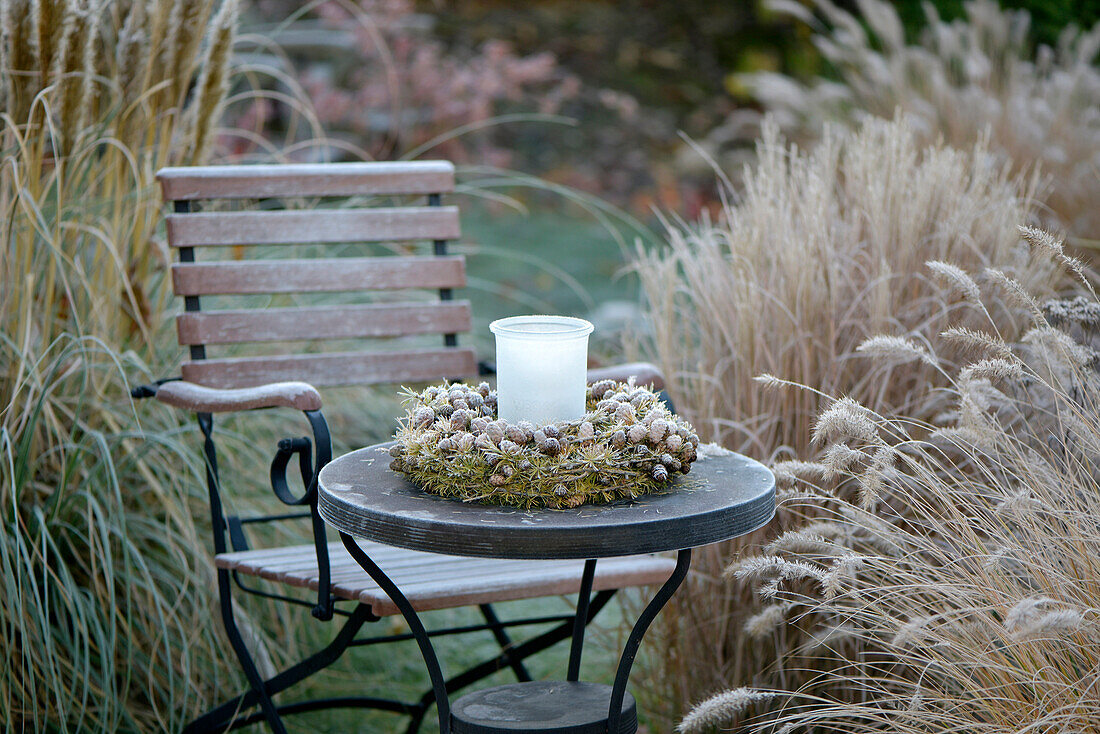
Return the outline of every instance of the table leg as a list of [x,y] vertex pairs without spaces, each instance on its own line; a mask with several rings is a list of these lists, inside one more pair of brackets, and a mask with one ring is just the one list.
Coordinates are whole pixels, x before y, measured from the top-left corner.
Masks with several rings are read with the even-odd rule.
[[584,633],[588,619],[588,613],[596,563],[596,559],[590,559],[585,562],[574,621],[567,673],[567,681],[578,681]]
[[683,549],[678,552],[677,563],[672,574],[639,616],[624,647],[616,673],[610,704],[607,731],[617,733],[624,696],[630,672],[642,638],[653,620],[669,600],[685,578],[690,565],[691,549]]
[[340,538],[347,551],[390,598],[402,613],[416,640],[426,664],[433,688],[441,734],[450,734],[450,705],[444,677],[432,644],[422,623],[407,599],[392,581],[357,544],[350,535],[340,532]]

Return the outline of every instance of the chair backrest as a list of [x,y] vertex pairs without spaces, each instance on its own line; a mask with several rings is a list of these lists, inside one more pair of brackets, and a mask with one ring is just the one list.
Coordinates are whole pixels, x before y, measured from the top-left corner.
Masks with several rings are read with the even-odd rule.
[[[319,386],[467,378],[478,373],[473,349],[458,347],[456,335],[470,330],[470,303],[452,299],[453,289],[465,286],[465,258],[447,254],[447,241],[460,237],[457,207],[441,205],[441,195],[454,190],[454,168],[448,161],[419,162],[225,166],[166,168],[156,174],[165,198],[174,208],[167,218],[168,244],[180,254],[171,271],[174,292],[185,299],[185,311],[177,320],[179,343],[190,348],[190,359],[182,365],[183,380],[211,387],[236,388],[295,379]],[[284,258],[279,254],[287,245],[306,246],[308,257]],[[252,349],[235,347],[232,356],[212,356],[207,349],[248,343]],[[442,335],[441,344],[425,346],[425,335]],[[273,342],[287,342],[276,355]]]

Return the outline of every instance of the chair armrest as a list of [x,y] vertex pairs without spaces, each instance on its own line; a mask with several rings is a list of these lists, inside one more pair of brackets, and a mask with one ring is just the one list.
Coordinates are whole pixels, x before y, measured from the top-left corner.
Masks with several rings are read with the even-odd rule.
[[314,387],[304,382],[287,382],[273,383],[249,388],[231,389],[212,388],[182,381],[172,381],[159,386],[155,396],[157,400],[175,407],[201,413],[215,413],[277,407],[293,408],[304,411],[316,411],[322,408],[321,397]]
[[605,379],[612,379],[617,381],[624,382],[631,376],[635,377],[637,385],[647,385],[656,391],[662,390],[665,385],[664,376],[656,365],[646,362],[638,362],[616,365],[600,368],[588,369],[587,380],[589,384]]

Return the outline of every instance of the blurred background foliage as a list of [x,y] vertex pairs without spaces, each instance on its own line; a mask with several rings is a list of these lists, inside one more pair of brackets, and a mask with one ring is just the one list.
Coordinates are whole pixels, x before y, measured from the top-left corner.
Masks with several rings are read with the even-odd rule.
[[[704,209],[718,210],[714,173],[684,139],[702,140],[740,110],[761,108],[742,75],[772,71],[800,81],[838,76],[815,46],[814,34],[826,25],[810,0],[736,2],[635,0],[583,2],[548,0],[514,3],[497,0],[367,0],[300,5],[283,0],[259,0],[245,15],[245,25],[280,47],[281,63],[291,67],[310,97],[325,131],[343,146],[335,157],[395,158],[427,154],[512,168],[595,194],[644,217],[660,206],[693,217]],[[1055,46],[1067,25],[1089,28],[1100,19],[1100,0],[1005,0],[1000,6],[1029,13],[1031,45]],[[929,8],[946,22],[966,18],[963,0],[902,0],[894,4],[908,42],[915,42],[928,22]],[[290,122],[295,112],[277,99],[253,100],[241,119],[272,139],[305,129]],[[840,0],[834,6],[859,16],[859,0]],[[739,145],[750,159],[755,135],[746,135]],[[256,146],[240,138],[234,152],[247,155]]]

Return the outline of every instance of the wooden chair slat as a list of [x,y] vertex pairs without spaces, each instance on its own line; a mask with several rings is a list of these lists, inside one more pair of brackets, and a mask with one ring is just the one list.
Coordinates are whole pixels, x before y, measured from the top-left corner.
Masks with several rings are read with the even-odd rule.
[[[478,567],[470,563],[471,559],[451,556],[440,556],[430,565],[425,563],[422,558],[412,557],[382,559],[374,558],[391,576],[400,576],[403,580],[411,583],[437,580],[441,577],[453,574],[463,574],[470,578],[477,578],[480,574],[497,572],[506,567],[499,565],[489,565]],[[339,571],[331,571],[330,581],[334,584],[348,584],[361,586],[365,583],[371,583],[362,569],[341,566]],[[315,561],[311,568],[299,568],[280,571],[280,580],[293,585],[302,585],[315,581],[317,574]]]
[[[492,559],[475,559],[449,556],[442,557],[433,564],[427,564],[421,559],[412,557],[404,559],[401,563],[392,558],[383,568],[390,576],[400,576],[403,582],[411,587],[427,585],[433,587],[443,578],[461,574],[467,579],[478,579],[478,585],[485,586],[481,576],[498,574],[508,571],[522,571],[526,569],[521,562]],[[348,585],[363,584],[365,573],[359,568],[359,575],[353,574],[353,569],[346,568],[339,577],[333,575],[331,583]],[[294,573],[298,575],[298,583],[302,574],[311,574],[316,577],[315,563],[313,570],[297,569]],[[563,561],[551,561],[546,564],[575,564],[571,567],[576,572],[575,562]],[[538,570],[545,572],[554,566],[548,565]]]
[[466,282],[464,257],[460,256],[437,257],[398,257],[230,261],[203,263],[174,263],[171,268],[174,290],[178,296],[206,295],[255,294],[420,288],[461,288]]
[[212,311],[185,313],[177,316],[177,331],[180,345],[321,339],[375,338],[422,334],[466,333],[472,327],[469,301],[446,301],[427,303],[370,304],[357,305]]
[[[316,568],[316,552],[312,543],[293,546],[262,548],[222,553],[215,556],[215,566],[219,568],[234,569],[247,569],[270,568],[278,570],[304,562],[304,567]],[[365,548],[369,546],[369,553],[378,563],[393,558],[405,558],[410,552],[402,548],[364,541],[359,541]],[[340,541],[327,544],[331,567],[352,566],[362,571],[355,560],[348,554]],[[379,453],[380,459],[385,455]]]
[[452,240],[461,236],[457,206],[428,207],[212,212],[166,215],[166,228],[169,244],[175,247],[365,242],[421,240]]
[[[457,567],[424,582],[414,582],[398,573],[393,574],[393,578],[417,611],[428,611],[461,606],[576,593],[579,589],[583,565],[580,561],[557,565],[553,562],[530,562],[519,564],[497,561],[506,565],[471,568],[469,573],[463,573]],[[593,591],[663,583],[671,573],[675,564],[671,559],[636,556],[602,560],[597,564]],[[334,591],[343,597],[370,604],[374,613],[382,617],[398,613],[396,606],[364,573],[361,579],[362,585],[349,581],[334,585]],[[309,588],[318,589],[314,579]]]
[[454,188],[454,165],[445,161],[420,162],[376,162],[362,163],[246,165],[166,168],[156,174],[166,200],[185,200],[292,197],[425,194],[451,192]]
[[474,350],[467,348],[441,348],[386,352],[364,352],[194,360],[182,364],[182,378],[187,381],[216,388],[246,387],[284,381],[304,381],[316,386],[419,382],[477,376],[477,364]]
[[[360,541],[361,546],[400,587],[418,612],[466,605],[574,593],[578,590],[583,569],[583,561],[543,561],[490,559],[444,556],[391,547],[367,541]],[[318,590],[318,577],[313,546],[304,545],[286,548],[219,554],[214,565],[297,587]],[[661,556],[643,555],[599,560],[592,588],[599,590],[663,583],[676,564],[673,559]],[[331,543],[329,549],[333,574],[330,580],[338,597],[370,604],[375,615],[386,616],[399,613],[395,606],[361,568],[354,564],[340,543]]]

